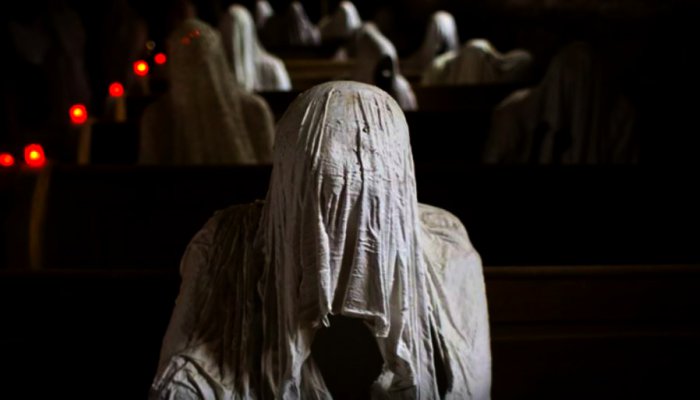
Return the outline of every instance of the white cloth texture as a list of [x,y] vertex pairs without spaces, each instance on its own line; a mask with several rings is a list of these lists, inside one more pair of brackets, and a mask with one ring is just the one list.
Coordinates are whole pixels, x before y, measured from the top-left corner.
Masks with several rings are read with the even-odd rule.
[[147,164],[253,164],[270,162],[274,135],[274,120],[268,106],[262,98],[246,92],[237,85],[225,57],[219,33],[204,22],[194,19],[188,19],[169,37],[170,59],[168,64],[171,79],[169,92],[147,108],[141,122],[141,137],[140,162]]
[[248,91],[291,91],[291,80],[282,60],[268,53],[259,42],[252,17],[244,6],[234,4],[229,7],[226,13],[222,16],[219,27],[228,61],[232,66],[234,75],[239,85]]
[[599,55],[585,42],[575,42],[564,47],[553,59],[541,83],[536,87],[517,91],[503,101],[493,112],[491,129],[484,151],[484,162],[491,163],[587,164],[610,163],[634,163],[638,161],[639,143],[634,129],[635,115],[633,107],[616,86]]
[[430,67],[423,73],[422,84],[427,85],[478,85],[516,83],[526,80],[532,66],[532,56],[525,50],[513,50],[504,54],[497,51],[487,39],[472,39],[457,51],[451,51],[435,59]]
[[444,399],[489,399],[491,367],[488,318],[481,261],[458,218],[441,209],[417,204],[415,179],[407,126],[400,108],[390,96],[375,87],[354,82],[333,82],[314,87],[296,99],[278,125],[272,176],[266,201],[232,207],[216,214],[191,241],[181,263],[182,286],[162,346],[159,368],[150,393],[153,399],[332,399],[309,352],[316,332],[329,324],[329,314],[361,319],[376,338],[385,366],[371,389],[373,399],[439,399],[435,359],[439,359],[447,377]]
[[[397,53],[392,43],[382,34],[374,23],[369,22],[363,24],[357,35],[356,49],[357,53],[355,67],[352,77],[357,81],[377,85],[392,95],[404,111],[412,111],[418,108],[417,100],[409,82],[401,75]],[[390,63],[383,72],[377,70],[382,61]],[[381,75],[386,75],[386,84],[380,84]]]

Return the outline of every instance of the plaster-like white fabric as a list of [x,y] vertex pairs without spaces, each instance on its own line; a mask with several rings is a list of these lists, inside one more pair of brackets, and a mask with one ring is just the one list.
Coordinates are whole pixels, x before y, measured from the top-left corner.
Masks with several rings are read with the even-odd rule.
[[348,1],[341,1],[336,10],[332,15],[325,17],[318,23],[322,41],[326,42],[336,40],[347,40],[361,27],[362,21],[356,8],[352,2]]
[[[356,48],[357,53],[355,69],[353,73],[353,79],[357,81],[376,85],[393,95],[403,110],[407,111],[417,109],[418,105],[413,91],[409,83],[400,73],[397,53],[392,43],[382,34],[374,23],[368,22],[363,25],[358,32]],[[382,60],[390,62],[385,72],[388,76],[386,88],[379,84],[377,74],[378,65]]]
[[636,162],[638,157],[638,143],[634,133],[634,111],[630,103],[616,90],[601,61],[586,43],[574,43],[567,46],[554,57],[542,82],[537,87],[521,90],[513,94],[497,107],[493,114],[491,131],[485,148],[484,161],[491,163],[560,163],[567,164],[590,163],[623,163]]
[[420,74],[429,67],[435,58],[444,53],[458,50],[460,42],[456,23],[452,14],[445,11],[437,11],[431,15],[428,27],[422,44],[418,51],[405,60],[404,64],[407,70],[414,71]]
[[190,243],[181,263],[182,285],[163,344],[159,368],[151,390],[153,399],[251,399],[255,398],[322,399],[332,398],[310,354],[315,332],[329,324],[329,314],[361,319],[376,338],[385,367],[372,388],[373,399],[438,399],[435,358],[446,374],[445,399],[489,399],[490,384],[489,327],[481,262],[459,220],[442,209],[417,204],[414,171],[406,121],[396,102],[377,88],[354,82],[332,82],[314,87],[296,99],[278,125],[272,176],[266,202],[233,207],[216,214]]
[[426,85],[468,85],[510,83],[521,81],[526,79],[531,67],[532,61],[531,55],[523,50],[514,50],[504,54],[499,53],[487,39],[474,39],[469,41],[458,51],[453,51],[436,58],[430,67],[424,72],[422,83]]
[[233,4],[227,11],[222,18],[219,26],[222,36],[225,51],[228,59],[233,68],[234,75],[239,85],[249,91],[286,91],[291,90],[291,83],[290,78],[282,60],[266,52],[258,40],[256,30],[251,15],[244,6]]
[[169,92],[146,110],[141,125],[141,148],[140,159],[141,163],[173,164],[263,163],[270,162],[274,128],[274,122],[272,114],[264,100],[243,90],[235,83],[233,75],[226,61],[219,33],[203,22],[195,19],[188,19],[168,38],[171,51],[169,63],[171,83]]

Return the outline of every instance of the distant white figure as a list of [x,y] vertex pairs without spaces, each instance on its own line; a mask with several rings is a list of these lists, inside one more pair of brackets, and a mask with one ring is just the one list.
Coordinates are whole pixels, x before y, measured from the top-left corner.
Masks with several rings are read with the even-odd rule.
[[435,58],[447,52],[455,51],[459,48],[460,42],[456,23],[453,16],[449,13],[445,11],[437,11],[431,15],[428,27],[422,44],[418,51],[404,61],[405,70],[417,74],[422,74],[425,69],[429,67]]
[[257,0],[255,7],[255,23],[258,30],[263,28],[270,17],[274,16],[274,11],[270,3],[266,0]]
[[574,43],[567,46],[554,57],[542,82],[536,87],[515,92],[498,106],[493,115],[491,131],[485,148],[484,161],[490,163],[590,164],[599,163],[635,163],[638,158],[638,141],[634,132],[634,111],[630,103],[619,92],[599,59],[587,43]]
[[362,21],[356,8],[352,2],[348,1],[341,1],[335,11],[330,15],[323,17],[318,24],[321,36],[322,42],[344,41],[350,39],[355,32],[361,27]]
[[267,104],[259,97],[247,92],[237,84],[225,57],[220,35],[208,25],[196,19],[188,19],[169,37],[170,61],[170,90],[145,111],[141,125],[141,139],[140,162],[150,164],[250,164],[270,162],[274,132],[274,120]]
[[532,66],[532,56],[525,50],[514,50],[504,54],[499,53],[487,39],[471,39],[460,50],[447,53],[435,59],[430,67],[425,72],[422,79],[423,85],[467,85],[490,84],[500,84],[522,82],[528,79]]
[[302,5],[299,1],[293,1],[289,5],[286,11],[283,15],[275,15],[268,19],[261,33],[264,44],[269,48],[300,47],[312,47],[320,45],[321,39],[319,29],[309,19]]
[[219,27],[222,37],[224,48],[229,62],[233,68],[234,75],[239,85],[248,91],[291,91],[291,82],[288,73],[282,60],[266,52],[258,40],[252,17],[246,8],[240,5],[235,4],[230,6],[226,13],[222,16]]
[[[488,314],[481,261],[460,221],[445,210],[417,203],[415,175],[407,124],[399,105],[382,90],[355,82],[331,82],[314,87],[297,98],[278,125],[272,174],[266,202],[234,206],[217,213],[191,241],[180,264],[182,284],[162,346],[159,367],[151,389],[151,399],[329,399],[333,397],[310,351],[318,333],[332,327],[331,316],[345,317],[372,335],[384,366],[375,382],[353,388],[357,398],[406,399],[447,399],[487,400],[490,396],[491,368]],[[436,370],[441,370],[449,378],[439,387]],[[350,346],[354,343],[332,342],[328,346]]]
[[353,73],[353,79],[357,81],[376,85],[391,94],[397,101],[404,111],[409,111],[417,109],[418,105],[413,91],[409,83],[401,74],[399,68],[399,63],[396,51],[393,45],[379,30],[372,22],[363,24],[358,32],[356,47],[357,52],[355,69]]

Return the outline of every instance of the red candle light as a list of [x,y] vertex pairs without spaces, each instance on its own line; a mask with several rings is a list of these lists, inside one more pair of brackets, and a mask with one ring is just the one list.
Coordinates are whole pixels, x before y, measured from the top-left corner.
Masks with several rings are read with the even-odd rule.
[[30,144],[25,147],[24,152],[25,163],[30,167],[35,168],[41,167],[45,165],[46,159],[44,151],[42,146],[38,144]]
[[109,85],[109,93],[111,97],[122,97],[124,94],[124,88],[122,84],[118,82],[115,82]]
[[0,166],[5,167],[12,167],[15,163],[14,157],[9,153],[0,153]]
[[86,108],[83,104],[77,104],[70,107],[69,114],[72,122],[77,125],[85,123],[88,117],[88,114]]
[[159,65],[162,65],[166,63],[167,61],[167,56],[163,53],[159,53],[154,56],[154,62]]
[[147,75],[149,71],[149,66],[147,62],[142,60],[141,60],[134,62],[133,66],[134,72],[137,76],[141,76],[142,77]]

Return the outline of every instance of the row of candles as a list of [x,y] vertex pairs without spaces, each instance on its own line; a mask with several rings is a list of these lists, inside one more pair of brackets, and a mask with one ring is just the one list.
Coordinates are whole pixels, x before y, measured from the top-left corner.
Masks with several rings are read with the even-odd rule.
[[[116,102],[115,109],[115,120],[123,123],[126,119],[126,105],[124,100],[125,90],[124,86],[119,82],[114,82],[109,85],[108,91],[110,98]],[[31,168],[38,168],[43,167],[46,163],[47,159],[42,144],[32,143],[24,147],[24,164]],[[69,116],[73,125],[78,126],[85,124],[88,120],[88,112],[85,104],[75,104],[69,108]],[[133,63],[133,71],[136,76],[143,78],[147,78],[150,68],[148,62],[144,60],[138,60]],[[13,154],[6,152],[0,152],[0,168],[7,168],[15,166],[18,163]],[[163,53],[158,53],[153,58],[154,63],[158,65],[164,65],[167,61],[167,56]],[[143,81],[143,85],[147,84]]]

